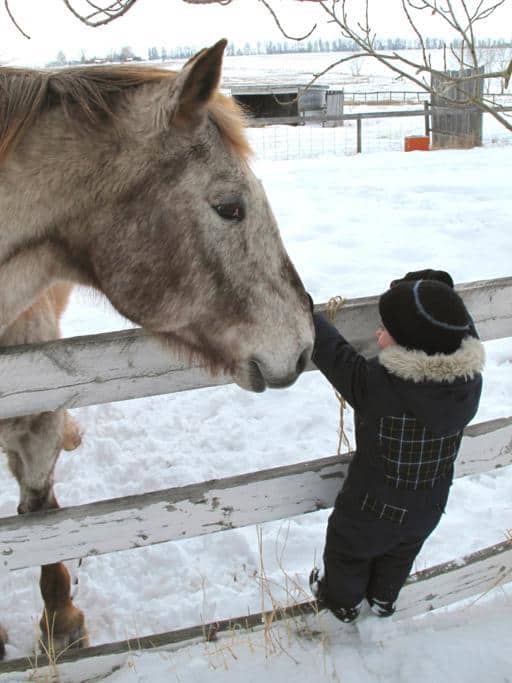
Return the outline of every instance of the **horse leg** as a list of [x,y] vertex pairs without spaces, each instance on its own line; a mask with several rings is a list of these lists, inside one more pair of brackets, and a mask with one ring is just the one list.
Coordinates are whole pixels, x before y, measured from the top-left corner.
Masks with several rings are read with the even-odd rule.
[[[9,422],[8,437],[3,439],[6,449],[10,468],[19,483],[20,495],[18,514],[59,508],[53,489],[53,476],[55,465],[65,438],[66,416],[64,411],[56,411],[5,421]],[[73,605],[70,593],[70,578],[66,567],[60,562],[41,566],[40,586],[44,604],[44,611],[40,622],[42,647],[49,652],[56,653],[68,647],[84,647],[88,645],[88,641],[83,612]]]
[[4,628],[0,625],[0,661],[4,659],[5,653],[5,645],[8,641],[7,634]]
[[40,587],[45,606],[40,622],[42,649],[49,654],[57,654],[65,649],[72,648],[80,649],[89,646],[89,642],[83,612],[73,605],[70,595],[71,582],[68,570],[62,562],[41,566]]

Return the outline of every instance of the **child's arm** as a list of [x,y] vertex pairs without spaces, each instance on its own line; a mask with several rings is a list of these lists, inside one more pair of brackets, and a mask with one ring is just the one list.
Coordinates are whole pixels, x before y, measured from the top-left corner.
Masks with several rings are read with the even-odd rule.
[[366,359],[354,349],[332,324],[328,322],[323,315],[314,312],[313,317],[315,328],[315,342],[312,359],[318,368],[333,386],[353,408],[358,408],[364,400],[367,394],[367,385],[368,367]]

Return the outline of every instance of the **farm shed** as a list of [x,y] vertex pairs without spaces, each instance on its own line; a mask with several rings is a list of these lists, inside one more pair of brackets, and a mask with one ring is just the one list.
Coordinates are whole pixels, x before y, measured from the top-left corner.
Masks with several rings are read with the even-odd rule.
[[328,108],[328,102],[335,103],[340,117],[343,112],[343,92],[331,91],[327,85],[285,84],[255,85],[231,85],[230,93],[248,112],[253,118],[284,118],[293,117],[317,119],[323,117]]

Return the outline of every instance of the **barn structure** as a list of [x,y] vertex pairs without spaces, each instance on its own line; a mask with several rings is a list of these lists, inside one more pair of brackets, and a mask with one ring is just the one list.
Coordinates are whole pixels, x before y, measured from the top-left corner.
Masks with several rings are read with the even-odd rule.
[[331,90],[328,85],[310,84],[274,84],[268,85],[255,84],[234,85],[230,86],[230,95],[243,106],[251,118],[257,120],[272,119],[282,119],[284,123],[292,123],[323,122],[327,120],[339,119],[339,125],[342,125],[344,97],[343,91]]

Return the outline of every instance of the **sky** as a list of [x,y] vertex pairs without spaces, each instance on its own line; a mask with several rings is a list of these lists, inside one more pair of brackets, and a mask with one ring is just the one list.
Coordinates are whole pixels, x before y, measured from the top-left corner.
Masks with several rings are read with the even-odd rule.
[[[110,50],[129,45],[142,56],[146,56],[148,47],[187,45],[200,48],[224,37],[238,45],[261,40],[283,41],[283,37],[269,12],[259,0],[234,0],[228,5],[191,5],[179,0],[139,0],[127,14],[105,27],[91,28],[80,23],[66,8],[62,0],[10,0],[9,5],[18,23],[31,38],[27,41],[9,21],[3,1],[0,5],[0,62],[33,65],[43,64],[55,58],[60,49],[69,57],[78,57],[83,50],[88,57],[107,54]],[[328,25],[326,16],[322,9],[312,3],[293,0],[268,0],[278,16],[286,32],[291,35],[304,35],[316,24],[315,38],[335,38],[340,34],[332,25]],[[409,33],[400,8],[400,0],[371,0],[372,22],[381,36],[405,36]],[[502,26],[512,25],[512,0],[506,0],[505,5],[481,26],[479,36],[506,37]],[[426,33],[444,38],[446,33],[432,18],[424,16]],[[75,0],[71,3],[78,9],[83,8],[84,0]],[[361,0],[355,0],[351,6],[361,6]]]

